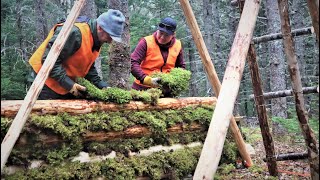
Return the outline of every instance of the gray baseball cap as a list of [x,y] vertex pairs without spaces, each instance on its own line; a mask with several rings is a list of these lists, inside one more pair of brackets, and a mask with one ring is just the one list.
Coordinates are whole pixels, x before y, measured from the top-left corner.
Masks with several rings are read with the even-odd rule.
[[113,40],[118,42],[122,42],[121,36],[123,32],[125,20],[125,19],[124,15],[118,10],[110,9],[108,11],[100,15],[97,19],[97,23],[101,26],[103,30],[109,34]]

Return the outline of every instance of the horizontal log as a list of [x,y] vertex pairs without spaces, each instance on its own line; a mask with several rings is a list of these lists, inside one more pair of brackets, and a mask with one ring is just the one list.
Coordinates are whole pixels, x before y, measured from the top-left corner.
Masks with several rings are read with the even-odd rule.
[[[283,90],[285,91],[280,91],[264,93],[263,94],[264,99],[269,99],[278,98],[282,97],[293,96],[293,91],[291,90]],[[315,87],[306,87],[302,88],[303,94],[308,94],[315,93],[319,92],[317,90],[317,86],[313,86]],[[249,99],[254,99],[254,94],[250,94],[252,95],[249,95]]]
[[[280,154],[275,156],[277,162],[278,161],[294,160],[304,159],[307,159],[308,158],[308,154],[307,152],[305,153],[294,153],[284,154]],[[262,158],[264,159],[262,160],[266,162],[266,158]]]
[[[121,139],[128,138],[134,138],[147,136],[152,134],[151,130],[144,126],[135,126],[128,128],[122,132],[116,131],[107,132],[103,131],[97,132],[92,132],[88,131],[82,135],[82,140],[85,142],[101,142],[109,140]],[[173,126],[167,129],[167,133],[170,134],[193,132],[206,131],[206,127],[197,123],[192,123],[190,126],[186,127],[183,126],[183,124]],[[42,143],[47,144],[56,144],[65,141],[60,137],[62,136],[54,135],[40,134],[40,138]],[[19,140],[17,142],[17,146],[23,146],[27,144],[31,144],[34,142],[30,142],[27,137],[23,136],[20,136]]]
[[[132,101],[126,104],[121,104],[102,102],[93,101],[85,100],[38,100],[33,107],[31,113],[40,115],[51,114],[57,114],[63,112],[68,113],[73,115],[82,114],[105,111],[133,110],[150,110],[173,109],[177,109],[182,108],[187,106],[210,105],[215,105],[217,100],[215,97],[186,97],[184,98],[160,98],[157,105],[152,105],[144,103],[140,101]],[[1,117],[14,117],[17,113],[23,101],[24,100],[2,100],[1,103]]]
[[[251,40],[253,40],[254,44],[258,44],[258,43],[270,41],[275,40],[282,39],[283,37],[282,33],[274,33],[276,34],[271,34],[258,37],[255,37]],[[308,27],[306,28],[296,29],[291,31],[291,33],[292,37],[304,35],[311,34],[314,32],[313,27]]]

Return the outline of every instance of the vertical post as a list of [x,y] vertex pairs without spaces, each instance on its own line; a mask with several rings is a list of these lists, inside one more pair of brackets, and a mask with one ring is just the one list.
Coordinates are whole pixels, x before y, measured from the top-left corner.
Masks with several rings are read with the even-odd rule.
[[318,44],[319,46],[319,0],[307,0],[307,3],[309,10],[312,21],[312,24],[315,31],[316,37]]
[[[217,97],[219,96],[220,91],[221,87],[221,83],[216,72],[208,51],[202,36],[191,7],[188,0],[180,0],[180,4],[184,13],[192,35],[197,48],[200,55],[209,80]],[[246,148],[246,146],[242,136],[235,120],[233,116],[231,116],[230,122],[230,126],[233,137],[237,146],[239,150],[240,154],[245,162],[245,165],[248,167],[252,166],[253,163],[249,154]]]
[[245,60],[248,52],[249,46],[251,41],[260,5],[260,1],[252,0],[246,0],[239,24],[230,53],[219,97],[213,115],[203,147],[194,175],[194,180],[212,180],[217,169],[220,160],[223,147],[233,110],[235,101],[237,96],[245,64]]
[[288,10],[288,0],[278,0],[279,7],[279,11],[281,23],[281,29],[283,36],[283,41],[288,62],[288,69],[289,69],[292,87],[295,100],[295,105],[298,118],[308,151],[309,159],[311,174],[311,178],[315,180],[319,178],[319,154],[316,139],[313,132],[308,123],[308,114],[305,109],[301,80],[298,63],[295,55],[294,44],[291,34],[290,22]]
[[72,27],[82,8],[84,4],[85,0],[79,0],[75,2],[75,3],[62,28],[47,57],[43,65],[30,88],[25,98],[23,103],[18,112],[1,144],[1,173],[12,150],[14,145],[16,142],[27,119],[33,107],[33,106],[39,95],[49,74],[53,67],[55,62],[61,51],[71,31]]

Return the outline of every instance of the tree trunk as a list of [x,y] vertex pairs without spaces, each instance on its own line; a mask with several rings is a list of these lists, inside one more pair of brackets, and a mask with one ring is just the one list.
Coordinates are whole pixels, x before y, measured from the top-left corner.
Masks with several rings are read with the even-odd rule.
[[[184,54],[187,55],[188,58],[185,58],[189,60],[191,75],[190,86],[189,91],[189,95],[190,97],[194,97],[199,96],[198,88],[198,84],[199,84],[197,75],[198,73],[197,69],[197,65],[195,56],[194,45],[192,45],[191,40],[192,42],[192,37],[188,38],[186,47],[187,47],[187,53]],[[190,29],[188,27],[187,30],[188,37],[190,36],[191,36]]]
[[48,34],[47,23],[45,12],[44,10],[45,6],[45,0],[37,0],[35,1],[34,2],[35,13],[36,21],[35,19],[36,25],[36,30],[37,34],[36,39],[37,44],[36,45],[37,47],[44,41]]
[[[181,98],[177,99],[173,98],[160,98],[156,106],[148,104],[145,104],[140,101],[132,101],[127,104],[120,104],[101,102],[92,101],[84,100],[38,100],[33,107],[31,113],[40,115],[47,114],[56,114],[66,112],[74,115],[79,114],[83,114],[101,111],[109,111],[132,110],[144,110],[167,109],[175,109],[182,108],[187,106],[208,105],[215,105],[216,101],[216,97],[189,97],[187,98]],[[1,117],[14,117],[21,106],[23,100],[5,100],[1,102]]]
[[130,57],[130,44],[129,23],[128,0],[109,0],[108,3],[108,8],[120,10],[124,15],[126,20],[125,21],[124,31],[122,35],[122,43],[118,43],[114,42],[110,45],[109,58],[109,71],[108,82],[109,86],[122,88],[125,89],[129,89],[130,87],[129,81],[130,73],[130,64],[131,66]]
[[295,54],[293,40],[290,34],[291,30],[288,9],[288,0],[278,0],[279,8],[281,9],[280,13],[281,21],[281,28],[283,36],[284,36],[283,41],[285,47],[285,51],[288,61],[288,66],[292,83],[295,101],[295,105],[298,118],[303,135],[305,139],[306,146],[308,147],[308,151],[309,159],[311,174],[311,178],[315,180],[319,178],[319,154],[317,146],[317,142],[314,134],[308,123],[308,116],[305,109],[304,102],[304,98],[302,92],[301,78],[300,75],[299,68]]
[[[285,63],[284,58],[283,47],[280,41],[269,42],[269,50],[268,54],[270,55],[269,59],[270,63],[270,81],[271,91],[276,91],[286,89]],[[272,0],[266,0],[266,6],[268,31],[270,33],[276,33],[280,32],[280,22],[278,5],[276,1]],[[271,109],[272,115],[278,117],[287,118],[287,105],[286,98],[280,98],[278,99],[273,99],[271,102]]]

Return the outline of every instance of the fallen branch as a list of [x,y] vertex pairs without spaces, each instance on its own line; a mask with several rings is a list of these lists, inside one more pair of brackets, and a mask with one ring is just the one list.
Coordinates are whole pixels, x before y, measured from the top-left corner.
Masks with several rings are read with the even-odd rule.
[[[269,99],[278,98],[282,97],[293,96],[293,91],[291,90],[283,90],[285,91],[280,91],[264,93],[263,94],[264,99]],[[317,93],[317,86],[313,86],[315,87],[306,87],[302,88],[303,94],[306,94]],[[254,94],[250,94],[252,95],[249,95],[249,99],[254,99]]]

